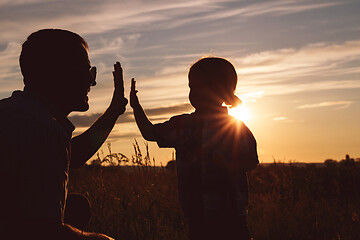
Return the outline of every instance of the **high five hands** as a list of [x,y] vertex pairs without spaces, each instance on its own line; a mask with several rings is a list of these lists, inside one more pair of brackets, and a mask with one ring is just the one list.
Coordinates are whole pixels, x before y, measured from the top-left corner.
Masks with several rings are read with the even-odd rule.
[[128,101],[124,96],[124,89],[123,72],[122,68],[119,62],[116,62],[114,65],[113,78],[114,76],[114,90],[113,97],[111,103],[109,107],[113,113],[115,113],[119,115],[123,114],[125,112]]

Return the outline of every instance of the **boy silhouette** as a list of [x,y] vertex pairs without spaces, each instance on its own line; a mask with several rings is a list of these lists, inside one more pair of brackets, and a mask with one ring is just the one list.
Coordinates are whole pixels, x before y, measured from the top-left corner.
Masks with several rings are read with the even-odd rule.
[[196,112],[172,117],[169,121],[153,125],[148,119],[137,98],[134,79],[132,79],[130,98],[130,104],[133,109],[136,122],[144,138],[149,141],[156,141],[159,147],[174,147],[176,151],[176,162],[179,196],[184,213],[188,221],[190,239],[250,239],[247,227],[248,182],[246,172],[255,168],[258,162],[255,138],[245,124],[229,115],[226,107],[222,106],[223,102],[234,107],[242,102],[234,94],[237,82],[237,74],[232,64],[223,58],[202,58],[191,67],[188,74],[190,91],[189,99]]
[[[69,31],[57,29],[44,29],[31,34],[23,44],[19,61],[24,83],[24,91],[14,91],[11,97],[0,100],[0,187],[3,193],[0,199],[0,239],[67,239],[108,240],[112,238],[100,233],[83,232],[82,228],[86,226],[90,216],[90,205],[87,199],[81,195],[67,196],[68,169],[82,166],[98,149],[106,139],[119,116],[124,113],[128,101],[124,97],[122,70],[119,62],[114,65],[114,82],[115,88],[111,103],[102,116],[86,131],[81,135],[71,138],[74,127],[67,117],[72,111],[85,111],[89,108],[87,95],[91,86],[95,86],[96,68],[91,66],[88,56],[88,46],[85,40],[77,34]],[[64,222],[64,218],[76,227]],[[68,199],[69,209],[66,203]]]

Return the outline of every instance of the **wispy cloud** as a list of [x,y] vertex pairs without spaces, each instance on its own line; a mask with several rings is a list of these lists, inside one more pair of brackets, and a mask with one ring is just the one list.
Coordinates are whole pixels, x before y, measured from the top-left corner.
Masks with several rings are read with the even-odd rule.
[[241,21],[246,21],[248,17],[265,16],[278,16],[292,14],[307,11],[332,7],[343,4],[343,2],[335,2],[313,3],[305,1],[292,1],[286,0],[284,1],[266,1],[258,3],[252,3],[241,1],[236,2],[230,1],[226,2],[216,1],[208,2],[206,6],[202,4],[202,11],[195,15],[189,16],[185,18],[177,18],[176,21],[171,21],[167,24],[172,27],[178,27],[182,25],[186,25],[208,21],[217,21],[230,18],[236,18],[238,22]]
[[244,101],[250,101],[255,102],[257,98],[262,98],[264,94],[264,91],[257,91],[255,92],[251,92],[245,93],[241,95],[241,100]]
[[24,6],[37,3],[43,2],[45,0],[15,0],[17,1],[9,0],[1,0],[0,2],[0,6],[4,7],[5,6]]
[[[168,119],[171,115],[184,113],[189,112],[193,109],[190,104],[186,103],[170,106],[161,107],[155,108],[145,109],[146,114],[150,119],[154,121],[159,120],[163,120]],[[100,117],[102,113],[95,113],[91,114],[74,114],[69,118],[76,127],[89,127],[93,123]],[[117,123],[127,123],[135,121],[133,115],[132,111],[127,111],[122,115],[118,118]]]
[[[99,1],[78,0],[80,1],[64,0],[60,1],[22,1],[16,4],[11,4],[9,0],[2,4],[0,19],[1,23],[0,30],[7,33],[1,40],[10,39],[19,39],[23,38],[22,34],[31,32],[37,29],[50,27],[59,28],[66,28],[84,34],[98,34],[112,31],[113,30],[131,31],[135,28],[139,31],[140,29],[144,30],[157,29],[159,25],[153,24],[154,22],[164,23],[177,18],[182,15],[207,11],[214,4],[209,4],[209,1],[193,1],[171,2],[162,0],[150,1],[117,1],[113,0]],[[160,24],[162,27],[167,25]]]
[[5,46],[4,50],[0,51],[0,83],[1,85],[0,94],[7,94],[15,89],[19,89],[22,85],[21,76],[18,60],[21,48],[20,44],[14,42],[10,42]]
[[142,138],[142,137],[139,131],[134,131],[136,132],[126,133],[122,133],[118,132],[116,133],[111,133],[111,134],[107,139],[107,141],[114,142],[115,142],[121,139],[127,139]]
[[305,1],[267,1],[254,4],[242,1],[202,0],[193,1],[189,0],[178,2],[162,0],[145,1],[147,0],[125,1],[107,0],[101,1],[89,0],[80,0],[76,1],[66,0],[59,1],[31,0],[12,1],[6,0],[0,2],[0,20],[1,22],[0,31],[7,34],[2,37],[1,41],[8,40],[21,39],[25,37],[21,34],[32,32],[40,28],[52,27],[69,29],[87,35],[109,33],[113,31],[131,32],[135,29],[138,31],[146,31],[170,29],[211,21],[216,21],[229,18],[237,18],[238,22],[250,17],[265,15],[282,15],[330,7],[342,4],[344,2],[335,2],[313,3]]
[[352,103],[353,105],[354,101],[331,101],[327,102],[324,102],[312,104],[307,104],[299,106],[298,105],[298,109],[303,109],[316,108],[327,107],[331,107],[336,106],[340,108],[344,108],[349,107]]
[[252,54],[235,60],[240,81],[239,86],[243,85],[244,90],[249,91],[263,91],[267,94],[285,94],[304,91],[311,91],[331,89],[354,88],[360,88],[360,65],[353,63],[360,62],[360,41],[350,41],[340,44],[320,43],[308,45],[298,49],[292,48],[261,52],[256,54]]
[[323,67],[331,68],[330,64],[339,64],[360,58],[360,41],[349,41],[342,44],[334,44],[322,43],[310,44],[299,49],[290,48],[288,49],[281,49],[273,51],[267,51],[249,55],[239,60],[240,68],[237,73],[244,74],[259,73],[274,72],[278,73],[286,70],[286,72],[291,72],[298,69],[302,70],[306,70],[306,73],[313,72],[316,70],[323,70]]
[[272,119],[275,121],[280,121],[287,120],[287,117],[276,117]]
[[245,16],[253,16],[269,14],[276,15],[283,15],[296,13],[306,11],[314,10],[318,9],[331,7],[343,4],[342,2],[334,2],[316,3],[312,3],[304,1],[290,1],[275,1],[257,4],[247,7],[244,12],[243,12]]
[[[154,42],[146,42],[148,37],[153,38],[150,32],[162,32],[183,26],[190,28],[196,23],[206,23],[234,17],[234,22],[238,23],[243,18],[273,14],[287,14],[334,6],[344,2],[333,2],[313,3],[306,1],[267,1],[256,3],[237,1],[218,0],[214,1],[207,0],[195,1],[188,0],[180,2],[161,0],[146,1],[144,0],[128,1],[104,0],[106,1],[84,0],[73,1],[69,0],[56,1],[34,0],[26,0],[14,1],[2,0],[0,4],[0,32],[4,33],[0,39],[0,44],[6,44],[10,41],[19,44],[24,41],[28,34],[41,28],[65,28],[79,33],[91,42],[90,46],[91,54],[95,63],[101,66],[99,76],[103,76],[101,71],[109,72],[113,59],[132,59],[132,63],[127,65],[139,73],[139,68],[150,69],[157,74],[167,74],[182,71],[180,67],[160,66],[161,61],[168,60],[174,63],[174,59],[193,60],[204,53],[184,52],[166,54],[166,48],[172,48],[179,43],[179,39],[188,40],[195,38],[210,38],[221,35],[226,36],[228,29],[223,28],[211,31],[192,32],[188,34],[169,35],[167,45],[156,44],[162,51],[145,51],[151,46],[155,46]],[[148,66],[144,59],[148,60],[152,58],[157,61],[158,65]],[[13,59],[18,58],[18,52],[12,54]],[[13,62],[9,69],[17,66],[17,62]],[[0,58],[0,65],[3,65],[4,61]],[[258,71],[253,66],[251,71]]]

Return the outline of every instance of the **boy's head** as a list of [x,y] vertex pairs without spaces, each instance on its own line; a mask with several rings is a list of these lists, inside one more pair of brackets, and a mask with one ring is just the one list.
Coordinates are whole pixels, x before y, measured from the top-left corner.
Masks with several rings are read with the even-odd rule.
[[191,67],[188,74],[190,91],[189,97],[192,105],[196,108],[212,105],[221,105],[225,102],[228,105],[235,106],[242,102],[234,94],[237,83],[237,74],[233,65],[225,59],[216,57],[207,57],[199,60],[194,64]]

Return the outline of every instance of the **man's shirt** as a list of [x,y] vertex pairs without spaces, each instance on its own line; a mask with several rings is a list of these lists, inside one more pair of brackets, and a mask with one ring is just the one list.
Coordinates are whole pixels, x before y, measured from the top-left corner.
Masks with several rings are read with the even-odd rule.
[[44,221],[58,223],[62,222],[67,193],[68,173],[70,154],[70,142],[72,133],[74,127],[67,118],[57,119],[49,113],[45,107],[24,92],[20,91],[15,91],[11,97],[0,100],[0,188],[2,192],[0,199],[0,233],[5,224]]
[[250,131],[243,122],[235,119],[227,114],[227,109],[224,108],[216,114],[206,115],[195,112],[191,114],[185,114],[173,117],[168,121],[154,125],[156,139],[159,147],[174,147],[176,150],[176,162],[178,178],[179,195],[185,214],[190,214],[208,216],[240,216],[245,215],[248,202],[248,187],[246,171],[251,169],[247,168],[249,165],[255,167],[258,163],[258,159],[255,139]]

